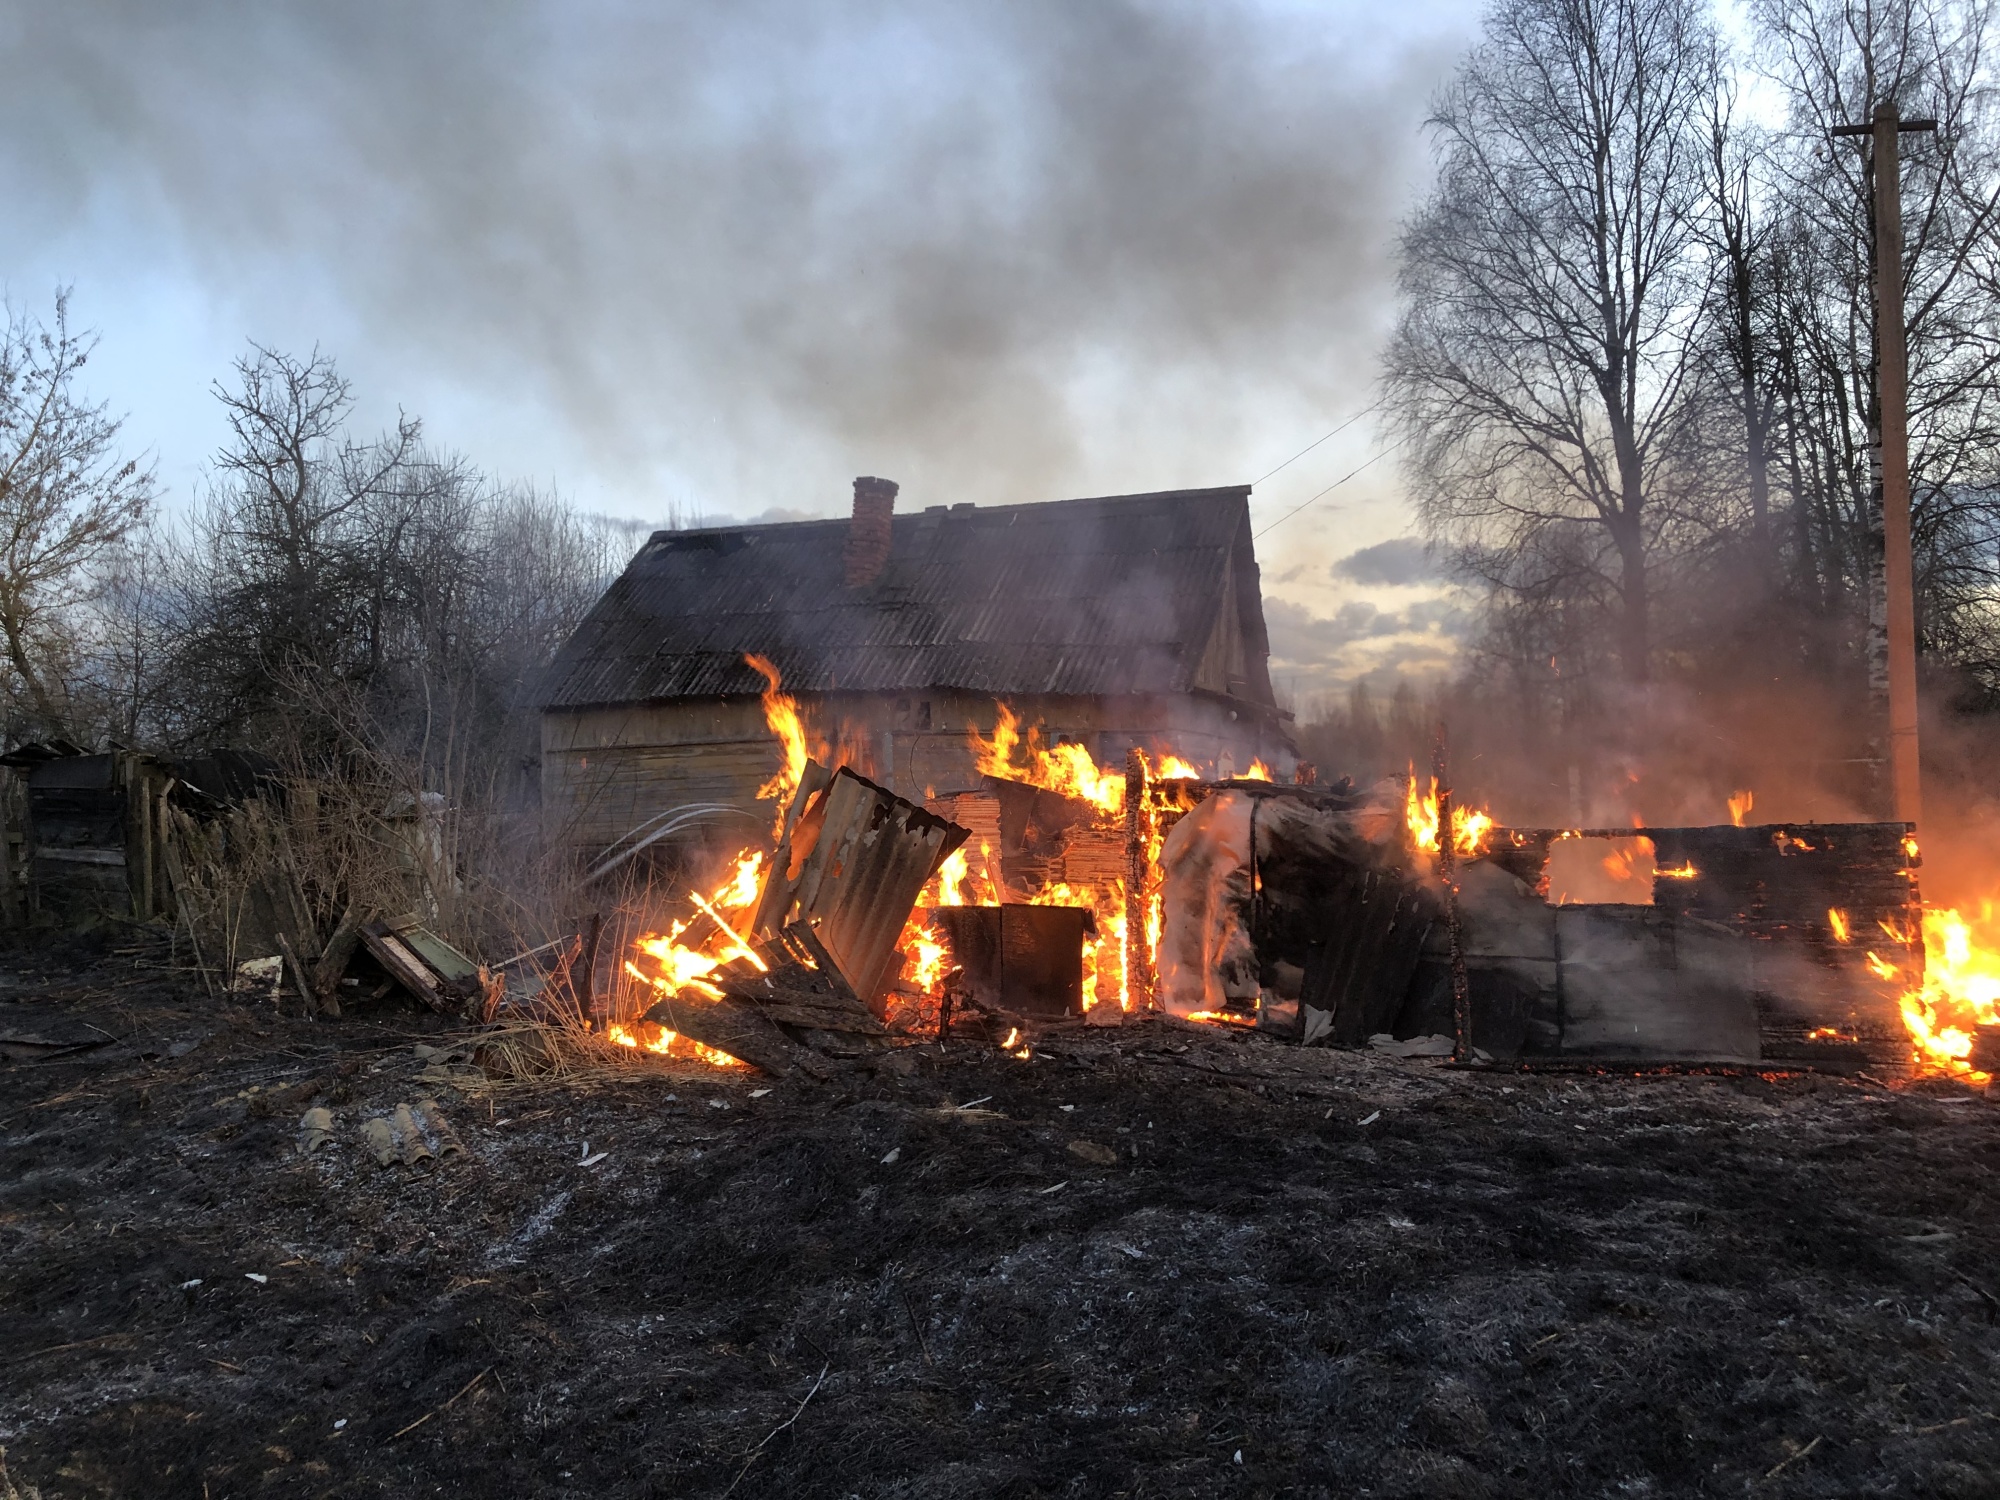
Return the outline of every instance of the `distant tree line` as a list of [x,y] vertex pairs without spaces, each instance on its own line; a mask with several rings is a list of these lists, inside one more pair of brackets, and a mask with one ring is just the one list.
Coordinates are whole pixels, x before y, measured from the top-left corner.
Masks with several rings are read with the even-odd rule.
[[1672,686],[1725,697],[1810,678],[1864,724],[1882,673],[1881,519],[1871,448],[1876,418],[1868,145],[1830,130],[1867,119],[1881,101],[1938,121],[1935,133],[1901,138],[1919,647],[1935,683],[1975,706],[2000,702],[2000,125],[1996,112],[1993,6],[1978,0],[1751,0],[1748,50],[1732,51],[1701,0],[1497,0],[1478,44],[1434,103],[1437,182],[1400,237],[1401,316],[1387,355],[1385,389],[1424,529],[1486,599],[1474,677],[1487,707],[1558,738],[1617,720],[1653,732],[1644,706]]
[[540,673],[635,545],[629,526],[579,514],[553,495],[488,478],[464,458],[429,446],[415,417],[373,437],[352,430],[352,390],[329,358],[253,347],[213,391],[228,418],[229,442],[213,457],[208,485],[181,514],[159,512],[152,473],[120,451],[119,424],[79,393],[92,339],[71,329],[66,298],[48,322],[15,313],[0,336],[0,720],[9,744],[53,737],[179,752],[221,745],[266,750],[303,776],[354,777],[486,808],[531,804],[540,746],[534,696]]

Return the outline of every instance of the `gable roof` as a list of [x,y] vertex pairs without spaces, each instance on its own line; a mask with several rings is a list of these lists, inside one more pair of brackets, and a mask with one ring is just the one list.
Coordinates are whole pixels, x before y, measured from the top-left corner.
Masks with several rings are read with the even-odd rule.
[[1184,693],[1206,685],[1197,679],[1224,610],[1233,606],[1244,674],[1228,690],[1251,703],[1271,706],[1265,628],[1249,527],[1248,485],[997,507],[939,507],[893,517],[890,559],[875,582],[855,589],[844,585],[842,555],[848,519],[656,532],[560,651],[545,680],[544,708],[567,709],[761,691],[764,681],[742,659],[753,652],[776,663],[788,692],[887,691],[952,687],[992,694]]

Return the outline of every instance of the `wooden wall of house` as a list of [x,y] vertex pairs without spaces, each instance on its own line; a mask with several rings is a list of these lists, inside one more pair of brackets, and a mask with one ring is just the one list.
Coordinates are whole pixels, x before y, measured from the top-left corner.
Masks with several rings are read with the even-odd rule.
[[[650,818],[677,806],[717,801],[770,814],[772,803],[758,803],[755,792],[779,770],[782,754],[756,698],[710,698],[543,715],[543,807],[555,835],[582,851],[601,850]],[[978,779],[968,728],[990,737],[997,720],[996,699],[949,689],[892,694],[799,695],[813,737],[834,748],[834,759],[912,799],[973,787]],[[1226,756],[1231,770],[1242,771],[1260,756],[1289,774],[1291,750],[1274,723],[1218,699],[1187,695],[1148,697],[1019,697],[1006,700],[1024,726],[1039,722],[1048,742],[1078,741],[1106,768],[1121,768],[1128,747],[1173,752],[1204,766]]]

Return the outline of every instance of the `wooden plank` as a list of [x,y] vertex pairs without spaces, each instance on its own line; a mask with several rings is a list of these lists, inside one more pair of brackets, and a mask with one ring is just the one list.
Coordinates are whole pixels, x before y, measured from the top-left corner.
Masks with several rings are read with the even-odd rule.
[[758,1001],[746,1001],[765,1017],[775,1022],[808,1030],[835,1032],[847,1035],[883,1036],[888,1034],[886,1027],[865,1013],[858,1016],[839,1011]]
[[886,1029],[857,998],[810,927],[798,923],[779,938],[754,945],[767,967],[762,970],[740,958],[712,973],[708,979],[732,997],[754,1006],[774,1019],[811,1029],[841,1032],[852,1035],[887,1035]]
[[451,1014],[452,1010],[435,976],[382,922],[366,923],[361,929],[361,941],[387,972],[417,999],[442,1013]]
[[76,847],[68,848],[37,847],[32,857],[39,862],[124,868],[127,864],[127,854],[122,850],[100,849]]
[[818,1080],[832,1076],[831,1064],[785,1037],[776,1022],[760,1014],[755,1007],[726,997],[717,1001],[669,998],[661,999],[646,1012],[643,1019],[725,1053],[778,1079],[799,1071]]

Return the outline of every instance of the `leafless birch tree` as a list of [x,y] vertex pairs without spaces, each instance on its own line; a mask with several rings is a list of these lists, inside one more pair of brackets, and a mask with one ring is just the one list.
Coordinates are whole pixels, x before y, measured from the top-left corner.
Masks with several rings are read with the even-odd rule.
[[1407,225],[1401,240],[1401,318],[1387,358],[1387,397],[1407,445],[1410,483],[1429,533],[1454,544],[1499,587],[1511,586],[1518,566],[1550,548],[1589,575],[1572,582],[1610,607],[1624,678],[1642,684],[1652,671],[1652,567],[1672,526],[1675,453],[1685,438],[1697,365],[1690,333],[1703,299],[1707,265],[1696,252],[1702,200],[1703,126],[1716,82],[1716,53],[1705,9],[1691,0],[1501,0],[1486,18],[1486,37],[1438,99],[1431,122],[1440,163],[1437,189]]

